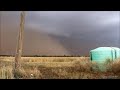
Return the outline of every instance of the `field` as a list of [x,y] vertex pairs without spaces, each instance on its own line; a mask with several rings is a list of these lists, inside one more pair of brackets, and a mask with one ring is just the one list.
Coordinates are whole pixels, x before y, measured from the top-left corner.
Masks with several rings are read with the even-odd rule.
[[[89,57],[22,57],[21,64],[21,69],[16,73],[13,72],[14,66],[14,57],[5,57],[1,56],[0,59],[0,79],[119,79],[120,77],[120,60],[117,60],[113,62],[107,61],[103,64],[98,64],[89,60]],[[101,69],[102,66],[102,69],[104,66],[105,70]]]

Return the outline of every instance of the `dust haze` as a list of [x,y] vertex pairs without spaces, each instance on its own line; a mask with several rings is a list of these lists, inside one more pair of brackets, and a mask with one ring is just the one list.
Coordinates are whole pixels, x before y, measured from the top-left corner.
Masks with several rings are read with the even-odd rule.
[[[93,49],[97,47],[105,46],[109,46],[120,47],[119,42],[119,16],[119,12],[117,11],[26,11],[25,26],[24,38],[23,53],[25,55],[89,55],[89,50]],[[0,36],[1,34],[1,54],[6,55],[13,55],[15,54],[16,44],[20,21],[20,12],[18,11],[0,11],[1,17],[1,25],[0,30],[1,28]]]

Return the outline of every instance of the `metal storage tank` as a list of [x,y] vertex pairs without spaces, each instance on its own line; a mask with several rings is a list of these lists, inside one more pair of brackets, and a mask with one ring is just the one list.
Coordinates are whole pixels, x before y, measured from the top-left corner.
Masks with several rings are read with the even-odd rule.
[[[90,57],[92,61],[99,62],[105,62],[107,59],[114,60],[116,59],[116,54],[115,50],[118,52],[119,50],[117,48],[113,47],[101,47],[94,49],[90,51]],[[119,55],[120,54],[118,54],[118,55]]]

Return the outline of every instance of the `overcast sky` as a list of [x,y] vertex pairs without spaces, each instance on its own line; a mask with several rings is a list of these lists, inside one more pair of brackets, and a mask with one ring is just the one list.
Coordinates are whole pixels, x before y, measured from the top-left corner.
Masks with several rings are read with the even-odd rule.
[[44,11],[40,12],[41,11],[35,12],[35,11],[33,12],[28,12],[27,15],[26,20],[27,18],[27,26],[37,28],[35,29],[40,30],[40,26],[41,27],[47,30],[44,31],[53,34],[55,34],[63,36],[69,36],[73,33],[78,33],[96,31],[103,31],[103,32],[107,29],[111,30],[109,31],[114,31],[114,30],[118,31],[119,19],[119,13],[114,11],[47,11],[49,12]]
[[[68,54],[73,55],[71,54],[77,55],[77,54],[81,55],[85,55],[89,53],[89,50],[93,49],[97,47],[104,46],[112,46],[119,47],[119,27],[120,21],[119,12],[117,11],[26,11],[25,27],[25,31],[27,32],[31,31],[30,35],[28,35],[28,36],[32,36],[33,38],[32,40],[35,41],[38,43],[39,41],[39,46],[40,47],[36,46],[36,43],[34,42],[34,45],[32,45],[32,41],[28,39],[29,43],[31,42],[31,45],[27,45],[27,43],[23,43],[27,46],[31,46],[26,50],[30,50],[32,46],[33,49],[32,51],[34,51],[35,46],[36,47],[41,51],[40,54],[42,54],[42,52],[40,48],[41,47],[41,43],[40,38],[42,38],[44,39],[43,48],[44,46],[46,52],[49,53],[47,47],[51,48],[51,46],[57,45],[60,45],[55,47],[57,48],[53,50],[53,56],[55,52],[56,53],[60,54],[64,52],[64,54]],[[15,31],[16,32],[19,27],[20,16],[20,12],[14,11],[7,11],[3,12],[2,10],[1,21],[2,41],[3,51],[5,51],[5,48],[10,47],[8,46],[5,47],[6,42],[7,43],[11,45],[10,42],[6,41],[7,37],[10,37],[8,36],[14,34],[16,34],[12,36],[16,36],[17,33],[11,33],[14,32]],[[37,38],[34,40],[34,36],[31,34],[36,31],[39,37],[37,42],[36,40]],[[53,42],[50,47],[48,45],[45,44],[48,42]],[[44,35],[44,37],[49,36],[49,37],[45,39],[45,38],[39,36],[40,35]],[[51,38],[52,41],[48,41],[48,38]],[[62,48],[58,50],[59,46],[62,47]],[[60,52],[60,51],[64,51],[60,53],[57,53]],[[15,45],[13,45],[14,47],[15,49]],[[26,34],[26,39],[27,37],[27,35]]]

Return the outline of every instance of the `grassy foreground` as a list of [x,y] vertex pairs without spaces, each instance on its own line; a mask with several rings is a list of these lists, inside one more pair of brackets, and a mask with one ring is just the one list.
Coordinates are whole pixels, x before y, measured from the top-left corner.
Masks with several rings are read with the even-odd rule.
[[[107,61],[104,65],[100,66],[100,65],[90,61],[89,58],[85,57],[22,57],[21,64],[22,65],[20,70],[15,74],[18,80],[19,79],[110,79],[119,79],[120,77],[120,60],[117,60],[113,62]],[[0,60],[0,79],[15,79],[14,76],[13,71],[14,61],[14,57],[2,57],[1,55]],[[105,69],[103,72],[101,69],[101,67],[104,67]]]

